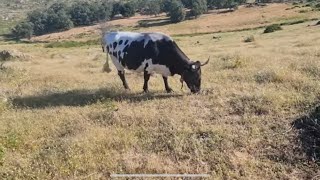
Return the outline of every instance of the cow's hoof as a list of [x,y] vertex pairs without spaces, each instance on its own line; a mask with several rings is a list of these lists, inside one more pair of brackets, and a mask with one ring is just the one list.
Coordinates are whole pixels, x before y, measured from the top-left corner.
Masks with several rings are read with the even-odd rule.
[[144,92],[145,94],[149,93],[149,90],[143,90],[143,94]]

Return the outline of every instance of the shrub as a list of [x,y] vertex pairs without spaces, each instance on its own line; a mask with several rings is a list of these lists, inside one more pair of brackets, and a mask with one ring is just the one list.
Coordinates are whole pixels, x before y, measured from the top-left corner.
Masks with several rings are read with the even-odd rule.
[[250,36],[245,38],[244,41],[245,42],[254,42],[255,40],[254,36],[252,35]]
[[135,12],[134,6],[133,4],[129,2],[130,3],[125,3],[122,8],[121,10],[121,14],[125,17],[130,17],[134,16]]
[[31,38],[33,34],[33,30],[34,26],[33,23],[29,22],[24,22],[17,24],[12,30],[12,32],[11,32],[14,37],[18,39],[25,38],[31,39],[29,38]]
[[35,35],[40,35],[52,32],[60,31],[61,30],[65,30],[69,29],[73,27],[73,24],[70,18],[64,10],[61,10],[57,11],[58,8],[49,8],[48,10],[44,10],[44,11],[40,10],[36,10],[29,13],[27,17],[27,21],[33,24],[33,31]]
[[254,78],[256,82],[260,84],[265,83],[275,83],[279,82],[278,83],[283,81],[283,80],[275,71],[271,70],[265,70],[260,72],[259,72],[256,74],[255,74]]
[[278,24],[274,24],[267,26],[265,30],[264,29],[264,33],[271,33],[277,31],[282,30],[281,26]]
[[171,3],[170,7],[170,11],[169,14],[171,22],[175,23],[183,21],[185,19],[186,13],[184,9],[183,5],[180,1],[174,0]]
[[161,10],[161,2],[158,0],[151,0],[147,1],[147,2],[145,6],[144,14],[149,15],[155,15],[155,16],[159,14],[160,14]]
[[169,13],[171,9],[170,10],[172,1],[170,0],[162,0],[161,5],[161,11],[164,12]]
[[200,16],[198,15],[200,15],[206,12],[207,10],[207,1],[205,0],[192,0],[191,3],[191,8],[190,15],[196,17],[196,18]]
[[73,4],[69,12],[71,16],[71,19],[75,26],[88,25],[90,25],[92,23],[91,18],[91,11],[88,2],[80,2]]

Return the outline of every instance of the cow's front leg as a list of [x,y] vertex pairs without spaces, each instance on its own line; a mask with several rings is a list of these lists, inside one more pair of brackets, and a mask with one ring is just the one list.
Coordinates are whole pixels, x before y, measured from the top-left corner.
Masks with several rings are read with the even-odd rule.
[[128,90],[129,88],[129,87],[126,80],[125,75],[125,71],[118,71],[118,74],[123,84],[124,88]]
[[169,87],[168,82],[168,78],[164,76],[163,77],[165,88],[167,92],[168,93],[170,93],[174,91]]
[[145,69],[144,74],[144,84],[143,89],[145,93],[148,93],[149,92],[148,87],[148,82],[150,78],[150,75]]

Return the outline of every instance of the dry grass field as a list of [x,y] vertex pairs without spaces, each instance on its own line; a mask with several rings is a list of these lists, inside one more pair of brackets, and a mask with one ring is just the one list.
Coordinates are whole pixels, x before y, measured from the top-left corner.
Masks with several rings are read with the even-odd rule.
[[[283,26],[283,30],[263,35],[263,28],[243,31],[209,33],[200,35],[187,27],[206,24],[211,18],[222,27],[218,30],[213,24],[206,26],[202,32],[219,31],[261,26],[260,22],[250,18],[237,21],[234,14],[246,11],[251,18],[250,13],[263,15],[259,10],[242,9],[238,12],[222,15],[206,15],[197,20],[190,20],[179,24],[135,30],[146,31],[160,30],[172,34],[193,34],[173,37],[181,48],[190,58],[204,61],[211,55],[211,63],[203,68],[202,92],[197,95],[190,94],[185,86],[182,91],[178,76],[168,79],[175,92],[170,94],[165,93],[162,78],[156,75],[150,78],[150,94],[142,94],[143,76],[128,72],[127,78],[131,91],[124,91],[114,66],[112,73],[103,73],[102,68],[105,57],[99,45],[58,48],[46,48],[47,43],[27,43],[1,42],[0,49],[14,49],[28,55],[28,59],[19,59],[6,62],[0,72],[0,179],[109,179],[110,173],[209,173],[213,179],[318,179],[320,175],[318,147],[308,146],[299,130],[292,125],[306,115],[319,117],[320,87],[320,27],[313,21],[293,25]],[[69,37],[80,41],[89,38],[95,38],[99,35],[86,34]],[[268,23],[279,21],[270,11]],[[220,16],[229,16],[229,21],[220,22]],[[253,42],[243,42],[249,36]],[[312,12],[311,19],[320,13]],[[66,40],[62,33],[59,39]],[[50,40],[47,35],[43,40]]]

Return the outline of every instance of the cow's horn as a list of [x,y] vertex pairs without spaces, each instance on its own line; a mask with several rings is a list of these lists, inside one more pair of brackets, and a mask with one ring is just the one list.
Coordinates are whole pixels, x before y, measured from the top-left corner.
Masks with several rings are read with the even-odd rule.
[[208,59],[205,63],[201,64],[201,66],[207,65],[208,64],[210,60],[210,55]]

